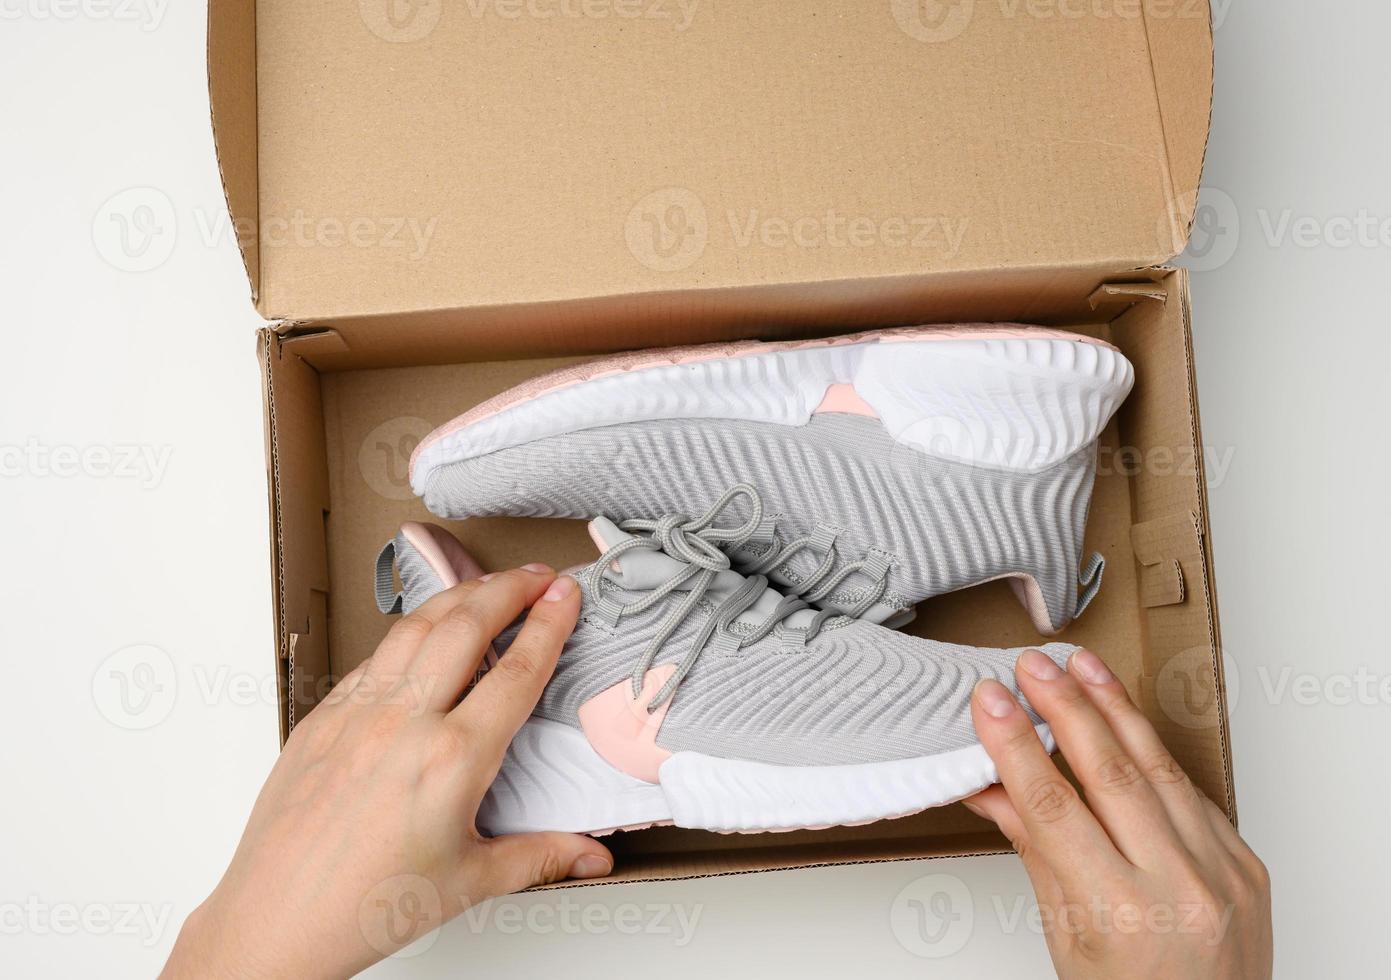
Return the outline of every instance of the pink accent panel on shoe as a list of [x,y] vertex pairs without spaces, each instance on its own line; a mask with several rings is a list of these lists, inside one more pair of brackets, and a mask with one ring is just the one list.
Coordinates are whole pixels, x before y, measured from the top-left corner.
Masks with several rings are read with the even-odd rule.
[[[612,546],[603,537],[592,520],[586,524],[587,533],[601,556]],[[610,566],[615,573],[622,574],[621,560],[614,560]]]
[[482,568],[453,535],[437,525],[414,522],[405,522],[401,529],[403,536],[421,555],[434,571],[446,588],[480,577],[483,573]]
[[592,521],[586,524],[586,528],[588,535],[598,551],[602,554],[608,549],[609,545],[603,538]]
[[[452,534],[437,525],[414,522],[405,522],[401,529],[403,536],[417,550],[440,579],[446,589],[465,581],[476,579],[484,574],[483,569]],[[481,671],[485,672],[497,665],[499,658],[494,645],[490,644],[485,652]]]
[[1009,584],[1017,599],[1029,614],[1036,629],[1044,636],[1054,636],[1059,632],[1051,622],[1039,584],[1033,576],[1021,574],[1007,577]]
[[839,383],[828,386],[822,401],[812,414],[835,413],[859,415],[875,419],[879,418],[878,412],[862,398],[852,384]]
[[647,706],[657,691],[675,672],[676,665],[668,664],[652,668],[647,673],[640,693],[636,699],[632,697],[630,680],[626,679],[593,697],[577,710],[582,731],[593,748],[610,765],[636,778],[654,784],[659,782],[658,769],[673,754],[656,744],[656,738],[671,701],[649,714]]
[[829,338],[794,341],[765,342],[756,340],[629,352],[560,369],[524,382],[482,403],[427,435],[417,446],[410,459],[411,470],[424,449],[446,436],[538,396],[595,379],[660,365],[678,365],[757,354],[869,343],[889,343],[983,339],[1058,339],[1116,348],[1105,341],[1056,329],[1018,324],[964,324],[887,328]]

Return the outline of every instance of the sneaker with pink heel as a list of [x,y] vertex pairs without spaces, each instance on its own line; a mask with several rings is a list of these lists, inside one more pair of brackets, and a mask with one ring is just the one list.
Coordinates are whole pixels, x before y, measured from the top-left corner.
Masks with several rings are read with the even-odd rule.
[[[551,830],[594,833],[659,824],[727,832],[752,832],[850,825],[904,815],[967,797],[996,781],[995,768],[976,738],[968,704],[976,682],[990,676],[1016,691],[1013,664],[1022,650],[998,650],[939,643],[824,610],[776,590],[764,576],[734,571],[727,552],[763,526],[763,503],[752,487],[736,486],[722,494],[699,520],[671,514],[654,520],[593,520],[590,531],[602,553],[596,561],[574,572],[584,597],[579,621],[531,718],[516,736],[478,815],[479,828],[490,834]],[[378,577],[379,606],[410,611],[443,588],[480,572],[459,543],[441,529],[412,523],[384,551]],[[1040,648],[1061,666],[1077,648],[1052,642]],[[520,624],[500,635],[494,647],[503,658]],[[1034,717],[1039,735],[1051,749],[1048,727]],[[402,580],[399,594],[392,585],[392,566]]]
[[1133,386],[1133,367],[1113,346],[1084,336],[1020,324],[889,329],[812,341],[729,344],[631,353],[566,368],[503,393],[436,430],[420,444],[411,461],[411,484],[434,514],[453,520],[472,516],[585,517],[598,513],[650,520],[669,513],[699,514],[733,483],[754,485],[768,504],[764,525],[730,553],[735,569],[766,576],[782,591],[825,609],[893,627],[909,620],[914,606],[926,598],[996,579],[1008,580],[1040,632],[1053,636],[1085,608],[1101,582],[1102,558],[1083,555],[1083,538],[1094,479],[1098,436]]

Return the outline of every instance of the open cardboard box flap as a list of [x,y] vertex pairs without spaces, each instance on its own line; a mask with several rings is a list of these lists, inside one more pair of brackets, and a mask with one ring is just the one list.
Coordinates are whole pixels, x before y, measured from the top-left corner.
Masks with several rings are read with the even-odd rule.
[[[1063,639],[1102,650],[1197,784],[1234,815],[1218,624],[1192,358],[1186,273],[1154,266],[1181,250],[1189,232],[1207,132],[1213,48],[1203,0],[1117,0],[1108,16],[1071,16],[1041,0],[987,0],[940,6],[934,22],[917,2],[824,0],[518,2],[420,3],[401,21],[388,1],[209,0],[209,78],[219,161],[259,311],[273,322],[258,334],[264,375],[282,739],[340,676],[370,654],[389,623],[372,605],[371,558],[402,520],[429,520],[401,470],[414,440],[469,406],[580,353],[741,337],[823,334],[900,323],[1009,320],[1055,324],[1115,342],[1137,367],[1137,387],[1104,437],[1086,545],[1108,557],[1107,587]],[[1002,850],[1004,840],[961,807],[871,825],[775,835],[715,835],[665,828],[614,836],[619,881]],[[1038,639],[1006,587],[999,582],[925,603],[912,630],[950,641],[1013,647]],[[580,524],[494,519],[451,525],[487,568],[541,559],[561,568],[593,556]]]
[[1170,259],[1188,239],[1207,135],[1213,67],[1208,5],[1202,0],[1116,0],[1105,17],[1035,0],[987,0],[942,6],[946,19],[935,22],[917,0],[684,0],[598,0],[589,4],[513,0],[411,5],[415,18],[397,22],[390,2],[210,0],[210,88],[219,160],[259,311],[291,328],[331,325],[349,350],[397,351],[417,363],[427,346],[460,328],[516,335],[519,307],[566,334],[587,321],[694,309],[726,321],[735,315],[723,291],[746,290],[795,326],[808,322],[802,306],[842,305],[883,321],[909,296],[952,292],[982,273],[1008,273],[996,287],[1020,315],[1050,307],[1048,294]]

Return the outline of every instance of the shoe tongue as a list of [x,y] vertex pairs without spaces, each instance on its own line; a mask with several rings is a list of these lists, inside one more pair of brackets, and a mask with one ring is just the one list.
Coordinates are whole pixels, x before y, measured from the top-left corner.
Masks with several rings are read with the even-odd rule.
[[[634,547],[612,563],[604,573],[606,578],[631,591],[645,591],[657,588],[688,568],[688,564],[659,551]],[[591,537],[601,554],[617,544],[634,536],[624,531],[607,518],[597,517],[587,526]],[[738,572],[726,570],[718,572],[706,596],[712,603],[717,604],[741,586],[746,578]],[[750,609],[738,617],[738,621],[754,627],[775,609],[782,597],[769,588]],[[802,629],[814,614],[813,610],[804,610],[793,614],[786,622],[791,626]]]
[[[605,571],[605,577],[626,589],[634,591],[644,591],[656,588],[686,568],[686,564],[661,552],[640,548],[634,548],[624,554]],[[634,537],[605,517],[596,517],[588,526],[591,538],[601,554],[618,544]]]

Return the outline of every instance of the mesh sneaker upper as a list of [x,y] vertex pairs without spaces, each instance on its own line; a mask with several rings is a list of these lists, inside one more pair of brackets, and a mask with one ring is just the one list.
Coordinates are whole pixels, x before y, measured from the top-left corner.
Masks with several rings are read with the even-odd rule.
[[[795,613],[766,636],[735,650],[732,643],[707,643],[676,689],[656,741],[663,749],[786,765],[835,765],[885,761],[939,754],[976,743],[968,706],[971,690],[982,677],[993,676],[1018,694],[1013,677],[1013,664],[1023,649],[997,650],[950,644],[909,636],[869,622],[833,617],[808,639],[800,628],[810,614]],[[688,592],[678,591],[644,610],[622,614],[615,623],[600,612],[600,594],[612,604],[631,605],[649,595],[605,578],[597,583],[585,568],[577,573],[584,599],[581,617],[536,708],[535,715],[579,728],[578,709],[597,694],[631,679],[641,655]],[[397,536],[395,554],[408,612],[443,587],[439,578],[404,536]],[[688,654],[702,628],[716,612],[719,592],[702,599],[659,648],[651,666],[677,663]],[[1076,647],[1055,642],[1040,648],[1061,665]],[[495,644],[500,653],[514,640],[521,624],[513,624]],[[735,620],[728,631],[750,636],[746,622]]]
[[[733,653],[706,648],[677,688],[656,742],[665,749],[786,765],[834,765],[884,761],[936,754],[976,743],[969,711],[969,695],[980,678],[993,676],[1019,695],[1013,677],[1014,662],[1025,648],[998,650],[948,644],[907,635],[870,623],[839,618],[803,645],[779,632]],[[537,708],[537,716],[578,726],[577,709],[592,697],[630,677],[636,658],[672,607],[665,602],[610,626],[586,614],[571,638]],[[677,662],[712,609],[700,609],[678,629],[655,660],[656,665]],[[1039,647],[1061,665],[1077,649],[1069,644],[1053,643]]]
[[[471,516],[580,517],[606,513],[634,519],[703,512],[729,485],[748,482],[762,494],[783,543],[821,528],[835,530],[837,554],[849,561],[877,551],[889,561],[885,606],[902,609],[930,597],[1003,576],[1028,575],[1038,583],[1050,622],[1059,629],[1070,620],[1078,595],[1077,576],[1095,468],[1095,444],[1042,472],[1025,474],[943,461],[895,442],[877,420],[855,415],[822,413],[801,426],[731,420],[668,420],[627,423],[557,435],[437,468],[428,479],[423,498],[432,512],[454,520]],[[831,596],[830,606],[843,609],[855,604],[868,582],[856,574]],[[774,580],[794,582],[816,569],[819,556],[803,551]]]

